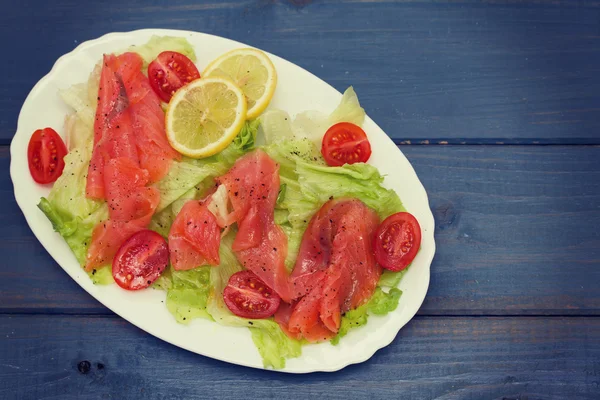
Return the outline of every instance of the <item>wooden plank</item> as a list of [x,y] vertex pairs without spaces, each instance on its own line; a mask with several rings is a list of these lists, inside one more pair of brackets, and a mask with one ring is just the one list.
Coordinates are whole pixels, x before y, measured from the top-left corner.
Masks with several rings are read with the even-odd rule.
[[[424,315],[516,315],[520,314],[567,315],[600,315],[600,151],[599,146],[403,146],[403,150],[414,166],[430,196],[430,203],[436,219],[437,252],[431,268],[431,283],[427,297],[420,313]],[[0,213],[0,252],[4,258],[0,276],[0,312],[103,313],[108,312],[74,283],[49,256],[26,226],[24,219],[12,198],[12,188],[8,176],[8,151],[4,147],[0,152]]]
[[[561,399],[578,400],[598,398],[600,379],[600,318],[472,318],[418,317],[406,326],[391,345],[377,352],[371,360],[331,374],[288,375],[230,365],[188,352],[154,338],[119,318],[99,317],[0,316],[0,397],[10,399],[160,399],[275,398],[303,399],[315,397],[338,399],[370,398],[377,399]],[[85,361],[90,363],[90,370],[85,373]]]
[[13,136],[19,109],[31,87],[49,70],[56,59],[82,42],[112,31],[125,31],[149,27],[197,30],[239,40],[277,54],[309,70],[342,91],[353,84],[368,114],[396,141],[467,143],[523,143],[600,144],[600,20],[600,7],[597,1],[584,2],[523,0],[519,1],[487,1],[485,7],[478,1],[418,1],[356,0],[351,2],[271,1],[245,1],[139,0],[112,2],[110,7],[83,6],[70,0],[55,1],[52,7],[40,7],[29,0],[10,3],[0,18],[0,36],[19,39],[4,42],[4,52],[19,61],[4,65],[5,78],[0,85],[0,144],[7,144]]
[[553,147],[511,146],[487,147],[476,146],[462,147],[435,146],[436,148],[402,148],[415,168],[430,195],[430,203],[436,219],[436,243],[439,249],[433,264],[430,290],[421,312],[429,314],[465,313],[474,314],[600,314],[599,286],[593,281],[600,279],[600,170],[600,147]]

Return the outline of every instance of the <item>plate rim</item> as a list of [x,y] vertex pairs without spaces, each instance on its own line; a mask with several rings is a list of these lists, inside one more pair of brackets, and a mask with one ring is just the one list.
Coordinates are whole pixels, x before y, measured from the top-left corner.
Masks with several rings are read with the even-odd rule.
[[[20,130],[25,106],[50,79],[65,60],[82,52],[89,47],[121,37],[141,35],[166,35],[183,37],[198,34],[232,42],[233,44],[250,47],[255,47],[242,42],[203,32],[173,29],[147,28],[135,30],[110,32],[96,38],[79,43],[74,49],[62,55],[56,60],[48,73],[38,80],[26,97],[19,112],[17,123],[17,128],[10,144],[10,173],[15,199],[32,233],[52,258],[57,265],[86,292],[105,307],[141,330],[170,344],[196,354],[233,364],[253,368],[284,373],[301,374],[316,372],[333,372],[341,370],[350,365],[359,364],[368,360],[379,350],[388,346],[394,341],[398,334],[414,317],[422,305],[429,289],[431,273],[431,265],[436,252],[435,233],[435,221],[431,208],[428,194],[414,168],[402,151],[380,127],[367,114],[366,118],[378,129],[385,134],[388,144],[396,148],[405,159],[409,168],[419,185],[426,204],[428,224],[432,229],[426,235],[431,244],[431,251],[427,253],[426,264],[426,284],[421,296],[414,303],[418,303],[410,317],[392,334],[386,336],[386,340],[381,341],[378,345],[362,352],[362,357],[358,357],[338,363],[334,363],[324,368],[300,371],[266,368],[242,360],[203,354],[179,343],[175,343],[157,332],[151,331],[137,323],[125,317],[118,311],[112,308],[82,285],[74,275],[57,260],[43,239],[35,234],[33,216],[27,214],[23,198],[26,194],[23,189],[17,190],[21,185],[18,180],[16,170],[15,157],[21,157],[16,152],[18,138],[17,134]],[[265,51],[269,56],[274,57],[299,69],[324,83],[341,95],[339,91],[316,75],[300,66],[274,54]]]

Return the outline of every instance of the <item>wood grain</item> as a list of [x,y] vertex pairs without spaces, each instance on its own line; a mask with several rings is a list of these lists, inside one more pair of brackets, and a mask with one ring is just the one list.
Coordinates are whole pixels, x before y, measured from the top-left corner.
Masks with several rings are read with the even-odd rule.
[[567,399],[572,400],[597,399],[600,387],[600,318],[416,318],[401,330],[392,344],[376,353],[372,359],[362,364],[351,366],[335,374],[290,375],[235,366],[190,353],[152,337],[119,318],[106,317],[22,316],[0,316],[0,397],[7,399],[160,399],[275,398],[304,399],[317,396],[330,399],[432,399],[444,400],[465,399],[497,399],[514,400]]
[[19,61],[3,64],[3,75],[8,77],[0,82],[0,144],[8,144],[15,130],[18,111],[29,90],[49,70],[56,59],[82,42],[110,32],[153,27],[196,30],[238,40],[281,56],[307,69],[341,91],[353,84],[369,115],[397,142],[425,143],[600,144],[600,19],[599,2],[537,1],[470,1],[353,1],[349,2],[285,1],[206,1],[174,0],[90,2],[84,6],[76,0],[62,0],[50,7],[43,7],[31,0],[13,2],[0,17],[0,37],[19,39],[2,41],[2,51]]
[[[600,146],[402,146],[403,150],[415,168],[430,196],[430,204],[436,220],[435,238],[438,249],[431,268],[431,285],[420,315],[600,315]],[[0,311],[32,313],[107,313],[109,312],[75,284],[50,257],[29,230],[12,196],[12,187],[8,175],[8,155],[5,147],[0,153],[0,214],[0,252],[4,258],[0,276]]]

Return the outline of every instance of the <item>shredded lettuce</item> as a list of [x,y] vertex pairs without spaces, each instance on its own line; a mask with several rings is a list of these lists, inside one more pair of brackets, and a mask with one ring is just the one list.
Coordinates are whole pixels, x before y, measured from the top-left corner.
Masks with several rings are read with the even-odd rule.
[[329,117],[329,123],[333,124],[341,122],[349,122],[362,127],[366,115],[364,110],[360,105],[358,98],[352,86],[351,85],[344,93],[339,105],[338,106]]
[[261,122],[259,119],[256,119],[251,121],[247,121],[238,135],[234,138],[233,143],[234,148],[242,152],[246,152],[254,148],[256,136]]
[[78,217],[84,220],[101,207],[103,206],[104,202],[87,198],[85,194],[89,161],[91,157],[91,149],[87,147],[79,147],[70,151],[64,158],[65,163],[65,167],[62,174],[54,184],[48,196],[48,200],[56,210],[58,212],[65,217]]
[[284,201],[287,185],[288,184],[285,183],[281,184],[279,190],[278,195],[276,200],[276,204],[280,204]]
[[153,285],[154,289],[161,289],[167,291],[166,300],[166,307],[179,323],[186,324],[196,318],[211,318],[206,311],[207,302],[210,291],[210,267],[206,266],[186,271],[175,271],[171,267],[161,275]]
[[333,345],[337,345],[342,337],[346,336],[351,329],[366,325],[368,318],[368,305],[364,304],[356,309],[349,311],[342,317],[339,330],[337,335],[331,339],[330,343]]
[[281,110],[270,110],[266,112],[261,116],[262,124],[262,130],[266,144],[276,143],[277,142],[298,139],[307,139],[315,144],[319,146],[324,135],[328,128],[333,125],[340,122],[350,122],[360,126],[364,123],[365,111],[360,105],[358,98],[353,88],[349,87],[344,93],[342,99],[336,109],[329,115],[314,110],[306,111],[297,115],[292,121],[289,114]]
[[212,291],[208,301],[207,310],[216,322],[223,325],[250,328],[253,340],[263,360],[264,366],[280,369],[285,367],[285,359],[297,357],[301,354],[301,342],[288,337],[273,319],[246,319],[238,317],[231,313],[224,302],[222,294],[230,276],[242,269],[231,248],[236,233],[232,229],[222,240],[220,250],[221,265],[211,268],[210,280]]
[[93,143],[93,127],[95,116],[95,104],[90,102],[87,97],[87,84],[77,84],[68,89],[59,91],[64,102],[73,108],[76,112],[68,115],[65,119],[66,143],[69,150],[87,147]]
[[402,291],[396,288],[392,288],[386,293],[381,288],[377,287],[374,294],[368,302],[359,307],[354,310],[348,311],[342,318],[338,334],[330,341],[333,345],[337,345],[342,337],[346,335],[351,329],[365,325],[368,321],[369,315],[384,315],[395,310],[397,308]]
[[108,209],[103,202],[95,209],[87,212],[88,208],[84,207],[70,211],[65,211],[64,204],[59,201],[41,198],[38,206],[44,213],[53,225],[54,230],[60,234],[70,247],[81,266],[85,266],[87,250],[91,241],[92,233],[95,226],[100,222],[108,219]]
[[115,281],[112,275],[112,265],[108,265],[104,267],[97,270],[95,269],[87,273],[88,274],[93,283],[99,285],[106,285],[111,284]]
[[138,46],[131,46],[126,50],[138,53],[143,58],[144,62],[143,71],[147,69],[148,64],[152,62],[162,51],[173,51],[181,53],[188,57],[194,62],[196,62],[196,56],[193,48],[186,38],[169,36],[159,36],[153,35],[146,44]]
[[402,292],[399,288],[391,288],[386,294],[382,289],[378,287],[372,297],[368,303],[368,311],[373,314],[378,315],[385,315],[390,312],[395,310],[397,308]]
[[288,113],[284,111],[276,109],[269,109],[261,115],[261,126],[262,138],[267,145],[279,141],[290,140],[294,140],[298,139],[295,134],[292,128],[292,121]]
[[154,185],[160,191],[160,202],[155,212],[159,213],[195,186],[209,177],[214,177],[220,174],[224,170],[223,166],[213,163],[199,163],[195,164],[184,161],[181,162],[173,161],[166,176]]
[[93,142],[93,129],[95,118],[95,113],[101,69],[99,62],[90,74],[87,82],[74,85],[68,88],[59,90],[59,94],[64,103],[71,107],[75,112],[66,116],[65,121],[66,143],[69,150],[77,148],[89,148]]
[[[79,264],[83,267],[86,261],[87,250],[91,241],[93,230],[98,223],[108,218],[108,209],[104,204],[86,217],[81,217],[73,213],[66,213],[62,211],[60,205],[56,206],[47,199],[42,197],[39,202],[38,207],[46,216],[50,221],[54,230],[60,234],[69,246]],[[88,273],[94,284],[108,284],[113,282],[112,274],[110,266],[98,270],[94,270]]]
[[92,214],[88,219],[84,219],[75,214],[61,212],[61,208],[55,205],[45,198],[41,198],[38,206],[50,221],[55,231],[59,233],[65,240],[73,252],[80,265],[84,265],[86,260],[87,248],[90,242],[93,229],[97,222],[103,219],[103,213],[101,212]]
[[402,278],[407,270],[408,269],[404,269],[404,270],[396,272],[388,270],[384,270],[378,282],[378,286],[388,287],[392,288],[397,287]]
[[352,197],[357,198],[376,211],[382,219],[396,212],[404,211],[403,205],[395,191],[385,188],[382,184],[384,179],[377,169],[369,164],[359,163],[337,167],[326,167],[299,161],[296,170],[299,176],[299,182],[303,195],[307,198],[321,204],[325,202],[330,196],[339,197]]
[[286,359],[298,357],[301,355],[301,342],[290,338],[284,333],[276,322],[271,319],[255,320],[250,328],[253,341],[257,348],[263,360],[263,364],[265,368],[271,367],[275,369],[281,369],[285,367]]

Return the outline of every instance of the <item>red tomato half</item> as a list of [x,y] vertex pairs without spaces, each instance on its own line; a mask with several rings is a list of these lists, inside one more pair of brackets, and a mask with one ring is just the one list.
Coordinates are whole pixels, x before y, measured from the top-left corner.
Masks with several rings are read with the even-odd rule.
[[414,259],[420,247],[421,241],[421,231],[419,223],[412,214],[405,212],[400,212],[390,216],[383,221],[376,232],[373,246],[376,260],[382,267],[392,271],[399,271],[405,269]]
[[148,230],[143,230],[133,235],[121,245],[114,258],[112,265],[112,271],[113,277],[118,285],[127,290],[137,290],[145,288],[152,284],[161,274],[167,266],[169,259],[169,253],[167,244],[164,238],[154,231]]
[[181,53],[170,51],[164,51],[153,61],[148,65],[148,76],[151,86],[157,95],[165,102],[169,102],[173,94],[180,88],[186,84],[196,79],[200,78],[200,73],[192,61],[187,57]]
[[281,301],[279,296],[275,291],[270,288],[251,271],[246,270],[235,273],[231,276],[223,293],[224,300],[228,308],[236,315],[245,318],[258,319],[270,317],[275,313],[279,306]]
[[321,153],[329,166],[341,166],[345,164],[351,164],[359,162],[366,162],[369,158],[371,154],[371,147],[365,132],[358,126],[347,122],[343,122],[334,125],[329,128],[323,137]]
[[57,180],[62,173],[65,165],[63,158],[67,153],[67,148],[59,135],[51,128],[43,128],[35,131],[30,139],[27,152],[29,169],[32,177],[37,183],[44,184],[51,183]]

